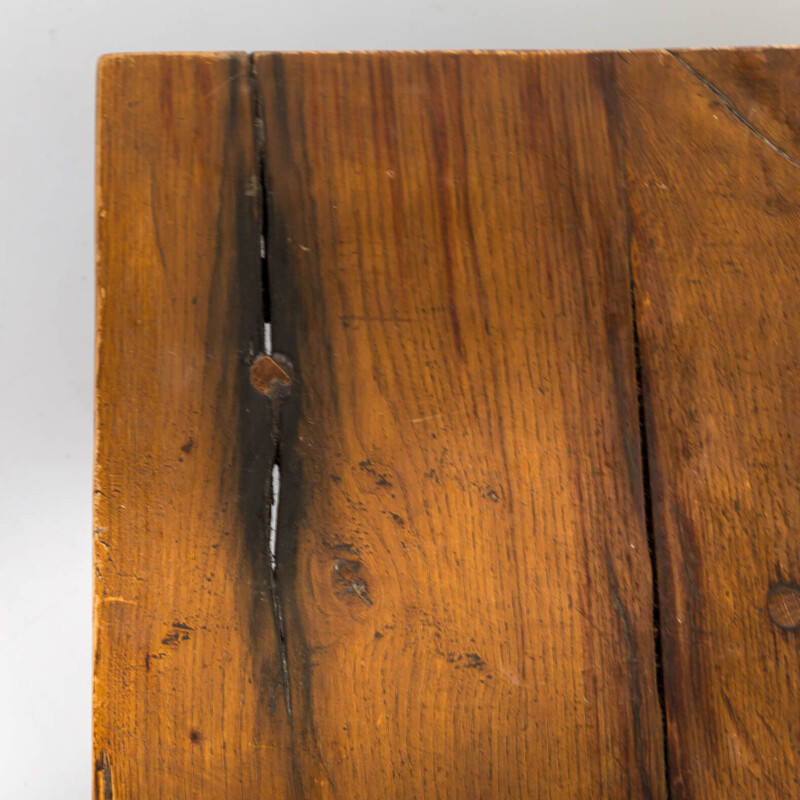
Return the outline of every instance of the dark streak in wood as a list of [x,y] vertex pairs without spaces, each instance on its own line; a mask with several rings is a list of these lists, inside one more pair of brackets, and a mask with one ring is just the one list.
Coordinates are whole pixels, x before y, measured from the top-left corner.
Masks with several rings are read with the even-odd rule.
[[[270,401],[250,386],[249,370],[262,342],[258,200],[248,58],[243,55],[110,55],[100,64],[98,123],[98,341],[95,529],[103,531],[102,542],[95,538],[96,614],[94,745],[98,764],[113,760],[114,798],[175,797],[290,796],[293,778],[285,762],[289,743],[287,718],[271,706],[271,684],[281,681],[280,650],[273,624],[267,518],[273,423]],[[111,789],[97,781],[97,800]]]

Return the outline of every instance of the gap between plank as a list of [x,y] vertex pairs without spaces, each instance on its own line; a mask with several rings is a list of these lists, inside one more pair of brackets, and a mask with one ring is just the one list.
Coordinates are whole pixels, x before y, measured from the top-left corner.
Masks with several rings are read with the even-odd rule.
[[657,553],[656,549],[649,456],[649,445],[647,433],[647,421],[644,398],[643,377],[640,344],[636,314],[635,287],[631,268],[630,282],[637,401],[644,512],[647,541],[651,564],[653,600],[652,620],[654,641],[657,693],[662,725],[662,739],[667,798],[671,797],[667,719],[663,661],[663,642],[661,628],[661,617]]
[[271,570],[277,580],[277,527],[279,503],[280,491],[280,468],[277,457],[272,467],[271,484],[271,496],[269,532],[269,551]]
[[[268,525],[265,534],[265,545],[268,551],[270,567],[270,586],[274,623],[280,651],[281,666],[284,688],[284,700],[290,727],[293,723],[285,624],[279,588],[278,540],[279,534],[281,424],[280,419],[280,395],[268,401],[272,403],[272,461],[267,479],[269,503]],[[254,54],[249,54],[251,92],[254,135],[254,145],[256,152],[259,210],[261,225],[259,244],[261,272],[263,331],[263,355],[273,356],[271,298],[268,257],[268,209],[265,155],[265,114],[258,79]]]
[[613,89],[609,94],[613,107],[619,145],[619,160],[621,176],[621,189],[624,217],[624,229],[634,353],[634,366],[639,436],[643,504],[645,528],[652,575],[652,618],[657,696],[661,721],[662,747],[665,778],[665,797],[669,800],[671,792],[666,700],[665,694],[660,599],[658,572],[658,562],[653,511],[649,448],[643,367],[638,323],[635,280],[632,256],[630,210],[626,155],[626,143],[619,85],[615,67],[613,71]]
[[658,558],[656,552],[655,527],[653,519],[653,499],[650,472],[650,449],[647,434],[647,413],[645,409],[641,346],[639,338],[639,328],[636,312],[636,288],[631,257],[631,248],[627,180],[623,163],[623,193],[625,205],[625,235],[628,258],[628,274],[630,289],[633,343],[634,372],[636,379],[636,400],[639,430],[639,459],[642,471],[642,499],[644,506],[644,519],[653,588],[653,643],[655,652],[656,672],[656,685],[661,723],[661,730],[667,798],[671,797],[670,786],[669,747],[667,736],[667,713],[666,696],[664,688],[664,665],[663,642],[661,632],[661,608],[658,581]]

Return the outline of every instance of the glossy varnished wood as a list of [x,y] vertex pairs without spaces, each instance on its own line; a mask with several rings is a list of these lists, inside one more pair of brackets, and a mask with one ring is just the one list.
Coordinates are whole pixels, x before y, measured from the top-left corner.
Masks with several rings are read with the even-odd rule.
[[275,347],[295,363],[298,386],[281,438],[282,502],[278,527],[278,586],[285,624],[294,726],[293,751],[307,796],[365,798],[663,797],[665,788],[654,660],[650,569],[644,519],[624,201],[617,119],[609,120],[609,56],[480,54],[272,54],[255,57],[264,110],[270,283]]
[[798,365],[800,326],[800,168],[797,163],[799,50],[644,54],[617,59],[625,121],[626,159],[638,325],[640,333],[659,579],[671,782],[675,798],[800,797],[800,630],[800,375]]
[[100,65],[98,124],[98,335],[95,486],[96,644],[94,734],[96,767],[95,796],[104,800],[136,799],[291,797],[282,674],[270,596],[266,516],[272,428],[268,402],[249,385],[248,366],[262,346],[258,192],[247,56],[242,55],[108,56]]

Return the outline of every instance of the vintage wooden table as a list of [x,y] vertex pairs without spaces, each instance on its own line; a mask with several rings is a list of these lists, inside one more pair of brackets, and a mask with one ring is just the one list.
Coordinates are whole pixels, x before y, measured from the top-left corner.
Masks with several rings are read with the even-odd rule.
[[629,53],[311,53],[110,55],[100,61],[97,187],[97,346],[95,528],[95,796],[100,800],[199,798],[443,798],[800,798],[800,50],[758,49]]

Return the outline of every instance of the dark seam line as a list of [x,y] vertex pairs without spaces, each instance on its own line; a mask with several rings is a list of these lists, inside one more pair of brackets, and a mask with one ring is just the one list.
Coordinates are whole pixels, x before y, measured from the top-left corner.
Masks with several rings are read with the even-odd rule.
[[631,297],[636,384],[640,441],[640,459],[642,466],[642,481],[646,534],[651,566],[653,593],[652,621],[654,642],[657,692],[662,728],[662,741],[666,779],[666,797],[670,798],[670,772],[667,721],[667,712],[664,675],[663,650],[657,552],[656,548],[649,454],[649,443],[647,433],[647,420],[645,407],[640,344],[636,314],[635,287],[631,268]]
[[[260,249],[262,304],[262,323],[271,323],[271,297],[267,254],[268,234],[268,212],[265,146],[265,112],[256,69],[255,56],[251,52],[249,56],[252,103],[254,146],[256,151],[257,171],[261,233],[259,245]],[[284,699],[290,728],[293,727],[292,707],[285,625],[278,584],[278,563],[270,567],[270,587],[274,624],[279,647],[284,690]],[[264,533],[264,546],[270,555],[270,533],[271,507],[274,502],[272,480],[273,468],[280,465],[280,403],[275,401],[272,410],[272,458],[266,478],[268,489],[269,506],[266,510],[267,524]]]
[[622,178],[621,186],[624,210],[625,240],[631,309],[640,450],[641,475],[646,535],[651,566],[653,599],[652,618],[657,692],[662,732],[662,742],[667,800],[671,797],[671,773],[670,769],[663,656],[663,648],[657,554],[652,496],[652,485],[643,374],[643,369],[637,311],[635,279],[634,275],[631,242],[630,206],[628,191],[627,162],[627,144],[625,139],[619,85],[614,71],[614,95],[617,107],[616,112],[619,121],[620,149],[620,158]]

